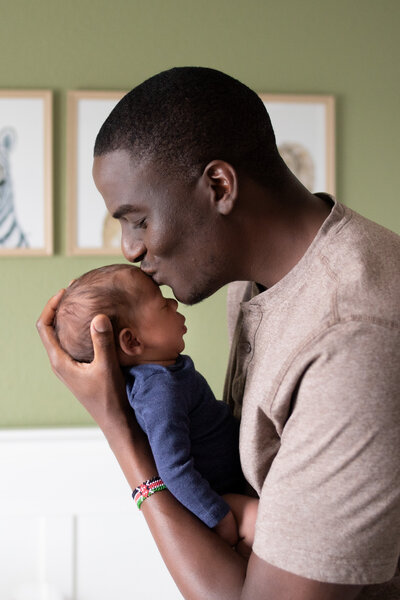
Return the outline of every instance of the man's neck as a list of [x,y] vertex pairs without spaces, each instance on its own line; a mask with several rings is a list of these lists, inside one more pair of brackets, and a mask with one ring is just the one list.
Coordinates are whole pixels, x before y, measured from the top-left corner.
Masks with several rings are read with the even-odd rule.
[[243,225],[244,236],[243,253],[238,256],[238,265],[243,265],[243,271],[237,279],[241,279],[254,281],[265,288],[270,288],[283,278],[302,258],[313,241],[332,208],[332,204],[328,198],[324,199],[312,194],[293,177],[281,191],[278,198],[268,195],[256,185],[254,190],[247,190],[247,197],[251,199],[252,210],[244,220]]

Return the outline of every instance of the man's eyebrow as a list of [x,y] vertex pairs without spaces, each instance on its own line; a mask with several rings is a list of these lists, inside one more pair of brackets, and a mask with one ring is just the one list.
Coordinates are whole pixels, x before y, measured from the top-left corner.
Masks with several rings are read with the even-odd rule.
[[138,211],[138,209],[133,206],[129,204],[125,204],[125,205],[120,206],[112,215],[113,218],[118,219],[126,215],[126,214],[133,213]]

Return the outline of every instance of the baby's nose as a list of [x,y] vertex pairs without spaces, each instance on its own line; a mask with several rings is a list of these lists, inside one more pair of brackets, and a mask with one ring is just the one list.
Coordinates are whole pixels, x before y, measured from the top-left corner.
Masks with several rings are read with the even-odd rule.
[[175,310],[177,310],[178,306],[178,302],[174,299],[171,298],[170,300],[170,304],[171,302]]

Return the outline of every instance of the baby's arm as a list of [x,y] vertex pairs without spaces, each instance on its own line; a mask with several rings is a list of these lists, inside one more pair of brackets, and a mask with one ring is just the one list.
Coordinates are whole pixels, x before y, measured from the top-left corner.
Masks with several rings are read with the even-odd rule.
[[179,385],[169,379],[164,373],[159,376],[152,375],[143,382],[140,389],[140,397],[133,400],[133,405],[139,424],[147,435],[151,446],[159,475],[163,480],[170,492],[187,508],[209,527],[213,528],[223,520],[229,512],[229,505],[211,486],[208,480],[204,478],[196,468],[192,452],[190,430],[190,419],[186,405]]

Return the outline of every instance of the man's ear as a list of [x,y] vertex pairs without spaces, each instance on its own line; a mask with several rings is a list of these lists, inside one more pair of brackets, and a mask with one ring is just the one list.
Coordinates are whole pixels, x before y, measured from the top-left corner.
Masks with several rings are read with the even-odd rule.
[[210,189],[212,199],[219,213],[223,215],[228,215],[233,209],[237,200],[238,190],[238,178],[236,170],[227,162],[220,160],[214,160],[207,164],[202,175],[204,182]]
[[137,356],[142,353],[143,347],[141,343],[135,335],[132,329],[128,328],[125,328],[120,331],[118,338],[119,344],[121,349],[126,355],[131,356]]

